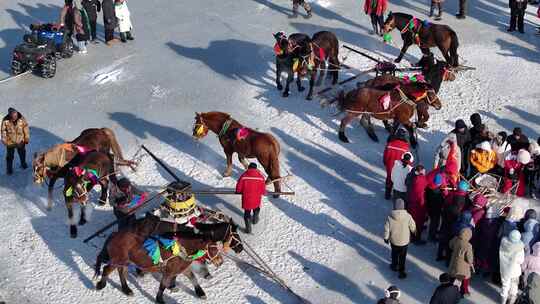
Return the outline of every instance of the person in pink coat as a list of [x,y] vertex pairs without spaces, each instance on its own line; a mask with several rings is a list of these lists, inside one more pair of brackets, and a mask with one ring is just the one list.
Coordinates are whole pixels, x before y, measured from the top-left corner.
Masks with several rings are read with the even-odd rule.
[[472,211],[471,209],[473,225],[476,227],[484,216],[486,212],[485,207],[486,206],[488,202],[486,197],[485,196],[481,194],[476,194],[478,195],[475,195],[472,201]]
[[529,275],[534,272],[540,275],[540,242],[536,242],[532,247],[532,254],[528,255],[526,253],[525,259],[523,264],[521,265],[523,274],[523,278],[526,284]]
[[388,0],[365,0],[364,5],[364,12],[371,17],[371,21],[373,28],[373,32],[374,34],[382,36],[383,32],[384,14],[388,6]]
[[422,165],[418,165],[410,175],[410,182],[408,186],[408,191],[407,195],[408,201],[407,210],[415,222],[416,226],[416,232],[412,242],[418,245],[425,244],[425,241],[422,241],[421,237],[425,222],[427,221],[427,210],[425,198],[425,192],[428,182],[425,174],[425,170]]

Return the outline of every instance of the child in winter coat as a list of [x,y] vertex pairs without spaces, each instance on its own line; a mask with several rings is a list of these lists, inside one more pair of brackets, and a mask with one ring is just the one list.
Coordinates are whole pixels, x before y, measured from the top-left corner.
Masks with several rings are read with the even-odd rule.
[[399,161],[396,160],[392,169],[391,176],[392,183],[393,187],[393,193],[394,199],[400,198],[406,201],[407,197],[407,188],[405,183],[407,176],[412,169],[413,157],[410,152],[406,152]]
[[431,4],[429,17],[433,17],[433,15],[436,7],[438,9],[438,13],[435,18],[435,20],[441,20],[442,18],[442,10],[443,1],[445,0],[431,0]]
[[427,209],[425,199],[425,192],[427,185],[427,180],[425,174],[425,168],[421,165],[416,166],[414,171],[409,174],[410,178],[410,185],[408,185],[407,199],[408,198],[407,210],[413,218],[415,222],[417,232],[416,232],[413,242],[420,245],[425,244],[421,237],[425,222],[427,221]]
[[474,176],[477,172],[482,173],[486,173],[495,167],[497,163],[497,156],[491,145],[488,141],[484,141],[478,145],[471,151],[470,156],[470,162],[472,166],[471,176]]
[[130,17],[130,13],[127,4],[127,0],[115,0],[115,14],[118,21],[118,29],[120,33],[120,37],[122,42],[124,43],[128,40],[135,40],[131,33],[132,29],[132,25]]
[[388,4],[387,0],[365,0],[364,5],[364,12],[370,16],[374,34],[382,36],[383,32],[384,14],[387,8]]
[[394,203],[394,209],[387,218],[384,228],[384,240],[386,244],[390,243],[391,247],[391,257],[392,261],[390,268],[394,271],[399,271],[399,278],[402,279],[406,278],[405,265],[408,245],[410,242],[410,235],[416,233],[416,226],[414,221],[410,214],[405,209],[405,204],[403,199],[397,198]]
[[452,252],[449,269],[449,274],[461,281],[460,291],[462,295],[466,295],[470,294],[469,289],[469,282],[471,275],[471,270],[473,267],[474,258],[472,245],[470,243],[472,236],[472,231],[470,228],[466,228],[461,230],[458,236],[454,237],[450,242],[449,246]]
[[521,235],[518,230],[514,230],[507,236],[502,239],[499,252],[500,264],[500,269],[502,285],[502,289],[500,294],[502,299],[501,303],[507,303],[508,300],[511,304],[515,302],[518,292],[519,279],[521,274],[521,265],[524,261],[525,257],[524,252],[524,247],[521,241]]

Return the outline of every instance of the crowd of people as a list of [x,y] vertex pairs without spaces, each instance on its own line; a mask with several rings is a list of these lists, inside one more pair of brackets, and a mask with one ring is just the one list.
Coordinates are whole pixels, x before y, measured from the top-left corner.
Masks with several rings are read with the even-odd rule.
[[127,4],[127,0],[94,0],[65,0],[65,3],[61,11],[59,21],[57,25],[58,28],[64,28],[70,39],[75,37],[77,48],[79,53],[83,54],[87,53],[87,46],[89,42],[98,43],[97,36],[97,20],[99,11],[103,11],[104,36],[106,44],[110,46],[119,40],[113,36],[116,28],[119,32],[120,40],[125,43],[129,40],[134,40],[132,33],[132,25],[129,10]]
[[[443,140],[436,152],[432,169],[420,164],[416,164],[404,130],[399,129],[389,137],[382,158],[387,171],[385,198],[394,201],[392,210],[386,221],[383,240],[391,245],[391,269],[399,273],[400,280],[407,277],[405,265],[408,244],[412,243],[421,246],[427,243],[423,236],[425,227],[427,240],[438,243],[436,260],[446,263],[449,271],[441,275],[441,285],[437,289],[430,303],[458,303],[460,299],[470,294],[470,279],[475,272],[501,286],[501,304],[515,304],[521,287],[523,296],[534,298],[536,302],[528,303],[540,303],[539,290],[534,290],[540,282],[540,226],[535,209],[523,210],[520,204],[512,204],[501,211],[488,203],[487,195],[472,189],[475,180],[483,174],[500,177],[500,192],[513,194],[517,197],[537,198],[540,164],[540,139],[531,142],[518,126],[509,136],[504,130],[495,134],[487,128],[478,112],[470,116],[471,128],[460,118],[455,123],[455,127]],[[454,280],[460,283],[458,298]]]

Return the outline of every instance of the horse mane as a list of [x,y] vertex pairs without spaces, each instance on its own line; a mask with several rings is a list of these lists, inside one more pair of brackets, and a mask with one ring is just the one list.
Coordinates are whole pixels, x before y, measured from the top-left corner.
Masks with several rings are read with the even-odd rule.
[[408,20],[414,18],[414,16],[409,14],[398,12],[396,13],[392,13],[393,16],[398,16],[408,19]]

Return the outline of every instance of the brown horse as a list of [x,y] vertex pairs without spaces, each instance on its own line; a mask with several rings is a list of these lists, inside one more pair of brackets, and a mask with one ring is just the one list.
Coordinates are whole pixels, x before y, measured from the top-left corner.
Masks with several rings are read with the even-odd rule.
[[[280,146],[277,140],[271,134],[259,132],[244,126],[232,118],[229,114],[221,112],[209,112],[205,113],[196,113],[195,121],[193,129],[193,135],[196,139],[200,139],[206,136],[209,130],[217,135],[226,155],[227,161],[227,168],[223,175],[227,177],[232,175],[232,157],[234,153],[238,153],[238,159],[247,170],[248,164],[246,158],[256,158],[264,168],[268,176],[267,182],[273,181],[274,187],[276,192],[281,192],[280,182],[275,180],[280,178],[280,169],[279,162]],[[238,132],[246,133],[245,138],[238,139]]]
[[[38,184],[44,183],[47,177],[51,179],[48,185],[48,203],[47,208],[49,211],[52,207],[52,195],[56,179],[64,177],[68,168],[73,165],[76,165],[76,161],[72,162],[79,153],[94,150],[106,153],[113,153],[117,164],[123,166],[130,166],[133,170],[135,163],[124,159],[122,152],[115,135],[111,129],[107,128],[93,128],[82,131],[80,135],[72,141],[65,143],[56,145],[47,151],[34,154],[33,161],[33,174],[34,182]],[[67,165],[66,170],[61,170]]]
[[407,50],[413,44],[417,44],[423,54],[428,55],[431,47],[438,47],[448,64],[455,67],[459,66],[457,49],[459,45],[457,34],[448,25],[435,24],[423,22],[409,14],[399,13],[394,13],[390,12],[384,24],[384,33],[388,33],[396,28],[401,32],[401,36],[404,43],[398,57],[394,60],[396,63],[401,61]]
[[[338,74],[340,67],[340,63],[338,58],[339,52],[339,41],[334,33],[327,31],[321,31],[314,34],[309,44],[310,50],[309,54],[302,56],[302,61],[300,71],[300,75],[304,76],[308,74],[310,75],[309,85],[310,86],[306,100],[312,100],[313,96],[313,90],[314,86],[320,86],[324,78],[327,68],[332,77],[332,86],[338,83]],[[319,79],[316,78],[319,73]]]
[[[199,284],[190,267],[194,258],[201,251],[205,252],[203,258],[207,259],[215,265],[220,266],[223,261],[220,255],[221,250],[227,251],[230,247],[235,253],[240,253],[243,249],[242,243],[235,224],[231,221],[227,223],[209,224],[204,227],[196,226],[202,230],[209,232],[212,237],[208,238],[194,235],[176,235],[176,240],[183,249],[179,256],[174,255],[160,244],[161,262],[155,265],[142,245],[147,238],[160,234],[160,231],[169,231],[169,228],[162,230],[161,226],[168,223],[161,222],[155,216],[148,216],[137,221],[132,228],[113,233],[106,242],[96,260],[95,271],[95,278],[101,273],[102,263],[107,262],[100,280],[95,287],[100,290],[106,287],[107,279],[110,273],[117,269],[119,274],[123,293],[127,295],[133,295],[133,291],[127,286],[127,278],[128,266],[131,262],[144,272],[160,272],[162,276],[158,292],[156,296],[156,302],[164,303],[163,295],[165,288],[172,288],[177,275],[184,274],[194,285],[196,296],[206,300],[206,294]],[[217,244],[222,243],[223,249]]]
[[[345,135],[345,129],[348,123],[360,115],[362,116],[361,123],[366,130],[370,138],[377,142],[378,140],[371,123],[371,117],[381,120],[388,120],[393,119],[395,123],[399,123],[409,130],[411,145],[416,146],[416,141],[413,122],[410,121],[416,111],[427,111],[427,107],[418,107],[417,103],[424,102],[438,109],[442,108],[442,103],[430,85],[422,82],[412,83],[398,86],[389,91],[372,88],[361,88],[350,91],[345,95],[343,91],[338,98],[338,106],[339,110],[347,113],[340,123],[339,136],[340,140],[344,142],[350,142]],[[429,117],[428,113],[420,113],[418,117]],[[419,121],[420,125],[426,121]],[[387,102],[386,106],[383,105]]]
[[[301,85],[301,78],[297,67],[302,56],[309,53],[309,46],[310,38],[308,35],[299,33],[294,33],[287,37],[284,32],[278,32],[273,35],[276,40],[276,43],[274,47],[274,51],[276,56],[276,85],[278,90],[283,90],[282,97],[288,97],[290,84],[294,79],[294,75],[297,74],[296,82],[299,93],[306,89]],[[280,80],[282,72],[287,72],[287,77],[284,91]]]
[[74,216],[73,203],[80,203],[81,207],[81,211],[79,225],[84,225],[86,222],[86,210],[89,198],[89,193],[95,185],[100,185],[101,189],[101,195],[99,201],[100,204],[105,204],[108,196],[108,186],[110,181],[116,184],[116,176],[114,170],[114,161],[112,155],[97,151],[93,151],[84,155],[83,159],[77,165],[68,169],[64,178],[64,195],[66,207],[68,212],[68,216],[70,228],[70,235],[73,239],[77,237],[77,222]]

